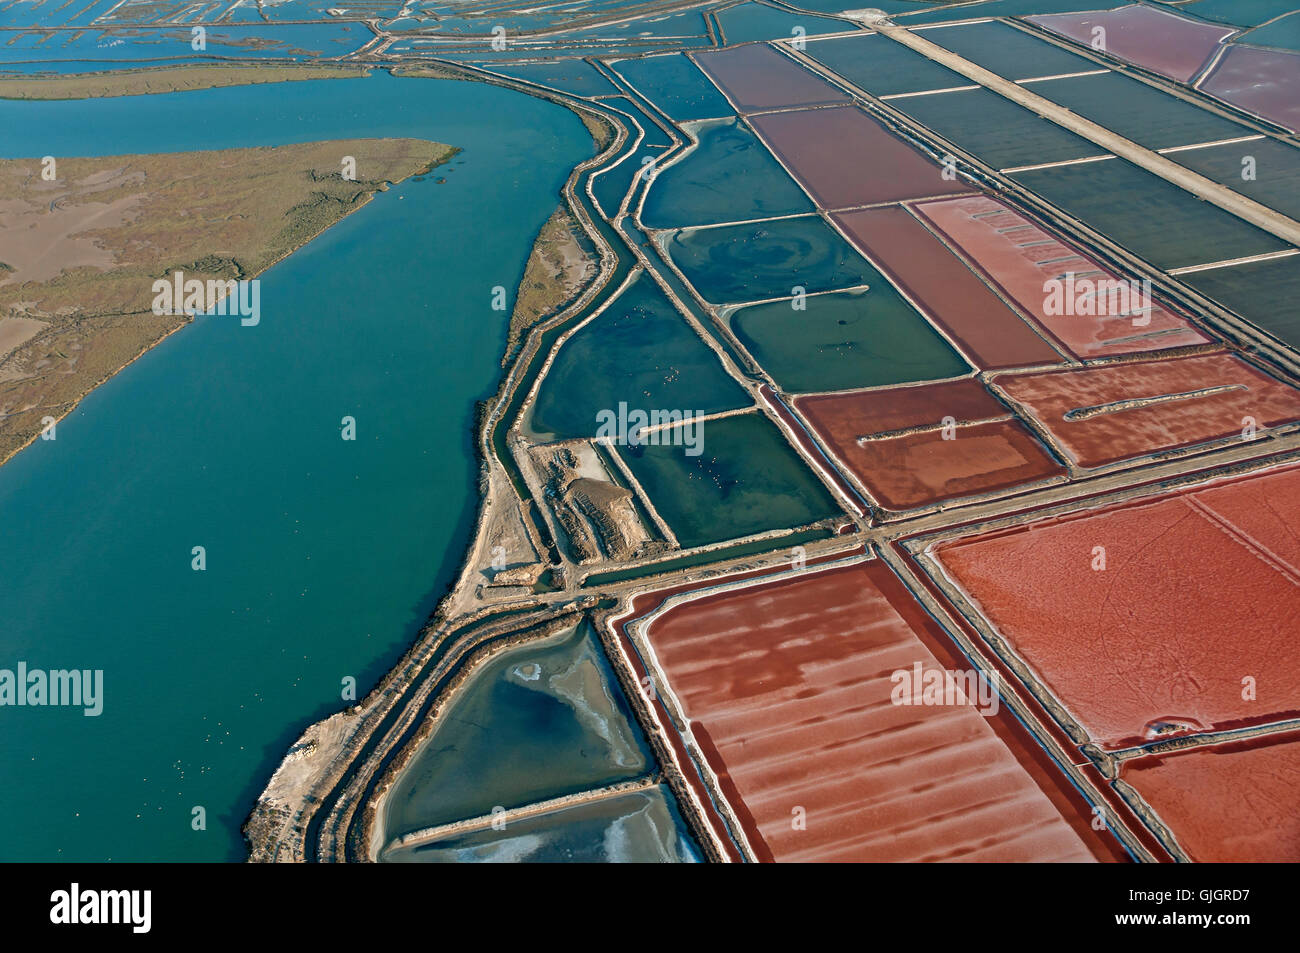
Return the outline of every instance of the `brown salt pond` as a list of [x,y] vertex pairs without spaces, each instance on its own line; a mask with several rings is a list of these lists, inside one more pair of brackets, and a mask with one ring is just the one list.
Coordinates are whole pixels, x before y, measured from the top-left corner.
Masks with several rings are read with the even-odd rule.
[[823,209],[838,209],[915,198],[973,192],[973,187],[959,179],[944,179],[941,167],[894,135],[860,108],[846,106],[823,109],[801,110],[751,117],[750,121],[764,141]]
[[1026,17],[1028,21],[1087,46],[1092,46],[1125,61],[1182,82],[1190,80],[1217,50],[1221,41],[1237,32],[1234,28],[1193,20],[1147,6],[1135,5],[1114,10],[1082,13],[1062,13]]
[[847,394],[814,395],[795,399],[796,407],[802,412],[824,418],[843,419],[855,436],[879,434],[890,431],[939,425],[945,416],[951,416],[957,421],[973,421],[1006,416],[1011,412],[974,377],[939,382],[886,388]]
[[996,369],[1042,364],[1062,364],[1063,357],[905,207],[885,207],[832,214],[832,219],[876,266],[887,273],[931,319],[954,339],[977,367],[984,369]]
[[673,607],[651,623],[646,636],[699,744],[760,856],[781,861],[1088,861],[1106,850],[1080,817],[1079,805],[1025,750],[1013,750],[1006,740],[1005,708],[988,719],[970,704],[904,705],[892,703],[893,672],[945,667],[926,641],[944,637],[885,566],[874,559],[822,569],[736,591],[710,594]]
[[996,492],[1061,475],[1065,472],[1033,435],[973,378],[935,384],[797,398],[796,406],[837,459],[855,476],[878,504],[891,511],[904,511],[960,497]]
[[1152,360],[1013,375],[998,375],[993,383],[1038,422],[1074,462],[1085,468],[1097,467],[1163,451],[1187,447],[1236,434],[1244,435],[1300,419],[1300,392],[1232,355],[1217,352],[1163,360]]
[[1079,512],[933,545],[929,553],[1092,740],[1107,748],[1122,748],[1180,734],[1271,722],[1300,713],[1300,645],[1293,635],[1300,612],[1300,542],[1293,528],[1300,524],[1300,467],[1292,465],[1104,508]]
[[751,44],[730,49],[695,53],[694,60],[720,87],[739,111],[744,113],[755,111],[848,102],[849,98],[845,93],[766,44]]
[[[1100,281],[1120,282],[1120,278],[1017,212],[984,194],[916,204],[914,210],[971,260],[984,276],[1079,358],[1099,357],[1208,343],[1209,339],[1192,328],[1187,321],[1150,300],[1148,291],[1143,299],[1150,311],[1137,315],[1123,315],[1121,295],[1096,295],[1080,300],[1087,284],[1096,287]],[[1063,307],[1049,307],[1049,292],[1054,284],[1073,293]],[[1074,276],[1074,282],[1066,285],[1066,275]],[[1108,312],[1101,314],[1082,313],[1095,310]]]
[[1300,860],[1300,736],[1292,733],[1243,742],[1216,745],[1125,762],[1120,775],[1156,813],[1193,861],[1228,863],[1294,863]]
[[1200,85],[1201,90],[1240,108],[1293,131],[1300,131],[1300,53],[1271,49],[1266,50],[1234,45],[1227,51]]

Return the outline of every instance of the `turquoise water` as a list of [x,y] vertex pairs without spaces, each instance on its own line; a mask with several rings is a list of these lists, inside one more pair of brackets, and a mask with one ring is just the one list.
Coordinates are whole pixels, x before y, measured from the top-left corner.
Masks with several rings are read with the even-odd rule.
[[[242,328],[234,319],[198,319],[91,394],[58,428],[56,441],[35,444],[0,469],[0,667],[104,669],[104,712],[92,719],[77,709],[0,708],[0,859],[233,860],[244,856],[239,827],[278,759],[307,723],[341,708],[341,679],[354,676],[361,696],[399,656],[458,569],[477,504],[470,439],[473,403],[494,391],[508,313],[489,309],[493,285],[515,289],[532,240],[553,207],[569,169],[594,151],[580,120],[562,107],[489,85],[384,76],[305,82],[84,102],[0,103],[6,156],[96,155],[217,148],[361,136],[420,136],[461,146],[464,151],[436,175],[395,187],[262,276],[260,325]],[[191,547],[206,546],[207,571],[191,571]],[[340,419],[356,417],[357,441],[340,440]],[[194,806],[206,808],[207,830],[191,830]]]
[[640,126],[644,134],[634,153],[612,168],[594,174],[591,179],[592,191],[602,212],[610,217],[616,214],[624,198],[640,176],[645,176],[645,159],[649,157],[659,162],[673,141],[642,109],[625,97],[605,99],[604,104],[624,114],[618,118],[627,126],[629,142],[636,140],[636,131],[632,124],[633,121]]
[[5,35],[0,48],[0,61],[19,61],[85,59],[122,61],[191,56],[249,59],[289,59],[301,61],[338,58],[356,51],[374,40],[374,35],[364,24],[355,22],[308,24],[204,24],[204,50],[193,50],[192,24],[186,24],[179,27],[135,26],[128,41],[122,34],[97,29],[61,31],[53,34],[34,29],[30,32],[13,32]]

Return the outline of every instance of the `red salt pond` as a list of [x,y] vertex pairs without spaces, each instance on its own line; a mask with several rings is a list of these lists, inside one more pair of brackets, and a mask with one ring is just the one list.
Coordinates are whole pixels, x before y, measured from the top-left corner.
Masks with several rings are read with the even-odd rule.
[[1009,410],[975,378],[967,377],[948,381],[886,388],[847,394],[816,395],[796,398],[795,405],[802,412],[826,419],[843,419],[857,435],[868,435],[909,428],[938,426],[946,415],[958,421],[974,421],[1008,416]]
[[936,384],[802,397],[795,404],[835,457],[857,478],[878,504],[891,511],[904,511],[960,497],[1001,491],[1063,474],[1061,468],[1021,423],[975,379],[966,379]]
[[859,108],[849,106],[824,109],[802,110],[751,117],[750,122],[769,147],[823,209],[846,208],[912,198],[968,193],[974,188],[960,179],[945,180],[940,167],[897,137]]
[[994,384],[1034,417],[1076,464],[1087,469],[1242,433],[1300,420],[1300,392],[1228,353],[1216,352],[1210,354],[1015,375],[999,375]]
[[1026,17],[1028,21],[1087,46],[1092,46],[1125,61],[1182,82],[1190,80],[1218,49],[1221,41],[1238,31],[1234,28],[1197,21],[1148,6],[1134,5],[1109,11],[1051,14]]
[[1300,131],[1300,53],[1271,49],[1266,50],[1232,45],[1198,88],[1239,108],[1293,131]]
[[730,49],[695,53],[695,61],[717,84],[740,112],[849,102],[848,95],[766,44],[751,44]]
[[1288,734],[1245,742],[1217,745],[1125,762],[1120,775],[1154,809],[1184,851],[1193,861],[1235,863],[1300,862],[1300,736]]
[[900,705],[891,702],[892,672],[943,668],[924,640],[942,635],[883,563],[873,561],[819,570],[737,591],[707,595],[671,608],[648,626],[648,641],[711,767],[760,856],[781,861],[1085,861],[1102,852],[1096,837],[1074,815],[1056,780],[1039,781],[1043,769],[1024,750],[1014,754],[997,727],[1006,712],[988,719],[970,704]]
[[1294,637],[1300,608],[1300,469],[1293,465],[1102,509],[1093,509],[934,545],[930,551],[945,571],[1093,740],[1108,748],[1122,748],[1177,733],[1271,722],[1300,712],[1300,642]]
[[[1209,339],[1190,327],[1187,321],[1149,300],[1149,290],[1126,298],[1141,297],[1149,312],[1126,316],[1121,294],[1088,294],[1089,287],[1096,289],[1101,282],[1119,283],[1119,278],[1022,215],[988,196],[978,195],[917,204],[915,210],[973,262],[985,277],[1080,359],[1209,343]],[[1062,293],[1055,301],[1051,292],[1058,290]]]
[[832,218],[875,265],[888,274],[929,317],[955,340],[976,366],[984,370],[1063,362],[1061,355],[958,258],[940,239],[903,207],[887,207],[832,214]]

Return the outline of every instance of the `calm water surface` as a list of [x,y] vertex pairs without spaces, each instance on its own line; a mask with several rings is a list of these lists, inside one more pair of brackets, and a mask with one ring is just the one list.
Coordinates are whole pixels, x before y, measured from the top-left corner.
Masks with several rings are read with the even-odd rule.
[[[412,136],[458,145],[464,152],[430,177],[395,187],[262,276],[260,326],[243,328],[234,318],[204,318],[174,336],[97,390],[57,427],[57,441],[39,441],[0,469],[0,667],[103,669],[104,714],[86,718],[79,709],[0,708],[0,860],[235,860],[244,856],[239,826],[281,755],[308,722],[340,708],[342,679],[355,676],[360,696],[395,661],[455,574],[470,532],[477,493],[470,437],[474,401],[494,392],[507,313],[489,309],[494,285],[514,291],[534,235],[554,208],[567,171],[593,151],[578,117],[559,106],[489,85],[380,76],[365,79],[313,81],[85,102],[0,103],[1,152],[8,157],[109,155],[266,145],[347,137]],[[344,415],[357,419],[357,441],[339,438]],[[191,570],[191,548],[206,547],[207,571]],[[207,830],[193,830],[193,808],[205,808]]]

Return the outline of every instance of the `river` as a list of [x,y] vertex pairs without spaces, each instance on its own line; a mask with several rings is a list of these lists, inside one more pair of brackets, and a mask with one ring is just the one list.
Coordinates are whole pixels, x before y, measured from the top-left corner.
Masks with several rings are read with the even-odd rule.
[[[83,156],[218,149],[353,137],[420,136],[464,150],[428,177],[393,187],[261,276],[261,323],[246,328],[235,318],[199,318],[90,394],[58,427],[55,441],[38,441],[0,468],[0,667],[103,669],[105,705],[97,718],[72,707],[0,709],[0,860],[239,860],[245,855],[239,826],[285,750],[308,723],[341,708],[344,679],[355,677],[360,698],[401,654],[458,570],[475,516],[477,467],[471,445],[474,402],[495,392],[509,311],[491,310],[492,287],[504,285],[512,299],[532,241],[556,203],[568,171],[595,148],[578,118],[564,107],[486,84],[380,75],[74,102],[0,102],[4,157]],[[356,441],[340,439],[344,416],[356,418]],[[194,546],[206,548],[206,570],[191,569]]]

